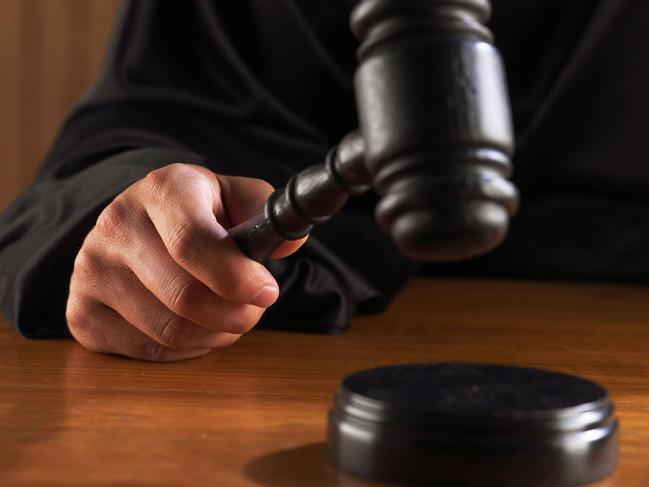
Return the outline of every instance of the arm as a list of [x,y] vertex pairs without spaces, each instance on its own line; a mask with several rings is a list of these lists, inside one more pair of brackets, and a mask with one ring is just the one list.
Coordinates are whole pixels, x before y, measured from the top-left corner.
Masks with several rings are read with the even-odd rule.
[[[28,337],[60,336],[68,334],[64,313],[73,261],[101,211],[116,197],[150,173],[177,161],[193,162],[218,173],[258,177],[281,186],[294,171],[320,160],[332,142],[354,125],[349,80],[341,80],[342,67],[331,67],[311,41],[298,43],[285,38],[286,44],[302,51],[293,54],[304,59],[296,73],[280,84],[277,76],[288,73],[265,36],[277,38],[260,16],[273,14],[251,4],[249,8],[221,7],[215,2],[183,2],[181,7],[142,0],[128,4],[102,77],[71,116],[36,181],[3,216],[0,227],[0,301],[4,314]],[[269,263],[269,268],[282,288],[281,297],[265,318],[267,324],[323,330],[343,329],[357,307],[378,308],[403,282],[410,267],[375,226],[367,210],[372,203],[360,200],[316,236],[303,252],[287,261]],[[289,38],[304,35],[299,27],[311,26],[285,3],[278,1],[277,12],[289,24],[278,26]],[[250,23],[250,38],[244,39],[231,35],[228,29],[236,20]],[[363,248],[368,243],[383,257],[384,265],[378,270]],[[303,87],[304,93],[294,93],[292,82]],[[357,238],[338,236],[356,230]],[[313,91],[322,97],[311,101]]]

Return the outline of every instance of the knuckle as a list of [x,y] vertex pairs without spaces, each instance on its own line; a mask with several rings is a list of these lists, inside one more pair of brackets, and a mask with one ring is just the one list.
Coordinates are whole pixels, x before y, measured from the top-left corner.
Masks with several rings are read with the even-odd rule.
[[143,180],[143,184],[146,192],[153,194],[158,194],[164,191],[166,187],[169,178],[169,174],[168,167],[170,166],[165,166],[165,167],[157,169],[148,173]]
[[201,284],[196,281],[190,280],[182,282],[178,282],[179,279],[172,280],[166,295],[168,307],[177,314],[183,316],[189,316],[199,303],[202,292]]
[[190,264],[193,263],[200,251],[200,244],[203,232],[189,221],[181,220],[172,225],[169,231],[168,240],[168,250],[170,254],[177,262]]
[[67,302],[66,309],[66,320],[71,331],[82,328],[85,322],[82,318],[83,317],[82,306],[78,299],[69,298]]
[[145,191],[150,194],[162,197],[167,193],[174,179],[187,170],[184,164],[178,163],[173,163],[150,172],[144,177],[143,182]]
[[102,273],[102,265],[99,258],[93,254],[84,247],[81,248],[75,259],[73,267],[73,279],[77,280],[82,283],[94,282]]
[[191,332],[190,328],[177,317],[173,315],[166,315],[158,321],[160,328],[158,342],[166,347],[166,348],[177,349],[183,348],[191,338],[190,333]]
[[80,300],[70,298],[66,307],[66,321],[71,334],[81,344],[87,348],[97,350],[101,348],[99,342],[99,336],[93,326],[85,305]]
[[101,233],[112,238],[126,237],[129,233],[127,229],[131,217],[128,205],[121,198],[116,198],[103,210],[97,219],[95,227]]

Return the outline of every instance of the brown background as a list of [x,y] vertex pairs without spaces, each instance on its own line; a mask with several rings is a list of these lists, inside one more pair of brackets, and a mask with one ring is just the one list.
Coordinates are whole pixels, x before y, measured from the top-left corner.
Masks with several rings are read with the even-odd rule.
[[0,0],[0,213],[30,183],[68,111],[77,99],[96,77],[122,0]]

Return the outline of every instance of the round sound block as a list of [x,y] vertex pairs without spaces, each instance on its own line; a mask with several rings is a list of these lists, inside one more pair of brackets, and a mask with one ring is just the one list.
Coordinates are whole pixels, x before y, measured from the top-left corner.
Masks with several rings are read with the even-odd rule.
[[347,377],[338,392],[329,419],[329,448],[333,462],[342,470],[371,479],[405,484],[433,486],[555,487],[582,485],[610,475],[617,465],[617,421],[613,415],[613,406],[606,391],[600,385],[575,376],[537,369],[481,364],[441,363],[390,366],[358,372]]

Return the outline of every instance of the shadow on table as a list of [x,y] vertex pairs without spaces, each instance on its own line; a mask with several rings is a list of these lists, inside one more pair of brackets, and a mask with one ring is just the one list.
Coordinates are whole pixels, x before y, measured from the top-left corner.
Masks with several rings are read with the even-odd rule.
[[252,460],[246,467],[245,473],[248,478],[258,484],[265,487],[379,487],[383,486],[388,487],[388,484],[381,484],[356,478],[339,471],[332,465],[329,459],[326,444],[322,442],[278,451]]

